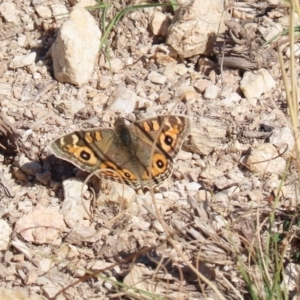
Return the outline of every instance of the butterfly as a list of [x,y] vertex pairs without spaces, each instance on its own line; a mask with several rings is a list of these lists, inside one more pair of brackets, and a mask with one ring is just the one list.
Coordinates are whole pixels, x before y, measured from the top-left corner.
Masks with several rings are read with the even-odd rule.
[[60,137],[54,140],[51,144],[51,149],[56,156],[72,163],[84,171],[93,172],[96,170],[101,170],[101,176],[106,179],[119,182],[123,182],[136,189],[155,186],[169,177],[173,169],[173,162],[176,155],[180,149],[184,140],[190,132],[191,122],[189,117],[180,115],[171,115],[167,116],[159,116],[145,119],[134,122],[126,126],[124,119],[118,118],[115,123],[115,129],[102,129],[100,128],[77,131]]

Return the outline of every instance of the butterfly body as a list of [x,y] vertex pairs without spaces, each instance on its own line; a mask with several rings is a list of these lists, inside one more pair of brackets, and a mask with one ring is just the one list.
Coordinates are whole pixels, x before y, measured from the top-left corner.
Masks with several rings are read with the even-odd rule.
[[115,181],[122,182],[122,181],[136,189],[153,186],[169,177],[173,168],[173,160],[180,148],[184,139],[188,134],[190,130],[190,118],[183,116],[171,115],[169,116],[160,116],[142,120],[133,123],[127,126],[123,119],[117,119],[114,129],[93,129],[77,131],[58,138],[52,142],[51,147],[55,155],[58,157],[71,162],[81,169],[90,172],[97,170],[101,170],[102,177]]

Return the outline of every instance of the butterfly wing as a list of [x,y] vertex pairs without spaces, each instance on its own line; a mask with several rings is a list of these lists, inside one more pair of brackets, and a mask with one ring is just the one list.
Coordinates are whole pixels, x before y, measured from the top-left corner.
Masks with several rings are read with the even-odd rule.
[[183,141],[190,131],[190,118],[183,116],[171,115],[169,116],[160,116],[139,121],[136,122],[128,126],[131,136],[132,149],[134,149],[136,165],[135,167],[138,171],[142,188],[143,187],[153,185],[155,185],[169,177],[172,171],[173,161],[174,158],[180,149]]
[[96,130],[77,131],[58,138],[52,142],[51,146],[52,150],[56,156],[72,163],[81,169],[90,172],[97,170],[102,170],[101,175],[105,178],[115,181],[122,182],[121,177],[126,184],[134,186],[137,185],[138,180],[133,169],[129,166],[132,159],[131,154],[127,149],[119,135],[115,130],[109,129],[94,129]]

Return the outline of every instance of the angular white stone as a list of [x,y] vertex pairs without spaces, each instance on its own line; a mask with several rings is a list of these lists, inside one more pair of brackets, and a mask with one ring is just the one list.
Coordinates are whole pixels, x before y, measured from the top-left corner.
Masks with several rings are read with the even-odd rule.
[[168,30],[169,25],[170,27],[171,21],[171,20],[169,16],[168,16],[164,13],[157,11],[155,11],[152,16],[150,26],[153,34],[156,35],[167,36]]
[[261,144],[257,145],[251,150],[251,154],[245,159],[248,167],[252,172],[261,174],[268,173],[282,175],[285,169],[286,163],[284,159],[280,157],[278,151],[273,145],[269,143],[264,143],[266,144]]
[[287,146],[287,153],[286,151],[285,155],[289,156],[290,152],[293,149],[295,142],[294,136],[292,130],[288,127],[285,127],[281,128],[277,128],[272,131],[272,134],[269,139],[270,143],[274,144],[276,147],[281,148],[282,152],[285,149],[284,144],[288,145]]
[[41,18],[47,19],[52,17],[52,12],[50,8],[50,7],[43,5],[39,5],[35,7],[35,9],[38,14]]
[[148,78],[152,83],[163,84],[166,82],[167,78],[167,77],[157,72],[153,71],[152,70],[148,76]]
[[215,85],[211,85],[207,87],[205,91],[204,96],[206,99],[210,99],[213,100],[217,98],[219,94],[220,90],[220,88]]
[[100,43],[101,33],[94,19],[89,12],[88,12],[83,8],[77,7],[79,8],[74,9],[70,15],[70,19],[63,24],[59,32],[56,40],[51,49],[51,53],[53,61],[54,74],[56,79],[61,82],[68,82],[79,86],[87,83],[93,71],[94,62],[98,52]]
[[224,7],[224,0],[213,0],[209,1],[205,0],[195,0],[193,1],[183,1],[179,7],[172,21],[172,24],[169,28],[169,32],[167,40],[167,43],[174,48],[181,57],[190,57],[199,54],[211,53],[216,34],[219,33],[219,28],[223,17]]
[[35,63],[36,55],[36,54],[37,53],[33,52],[27,55],[22,56],[18,56],[14,57],[10,63],[9,67],[14,69],[23,67],[31,65]]
[[5,220],[0,220],[0,250],[7,250],[9,246],[10,236],[12,232],[12,229]]
[[254,72],[250,71],[246,72],[243,77],[241,81],[240,87],[243,92],[245,97],[249,100],[253,98],[259,98],[262,94],[267,92],[274,88],[276,84],[273,78],[270,74],[266,69],[261,69]]
[[7,22],[18,23],[19,19],[18,17],[18,13],[16,9],[15,3],[5,2],[0,5],[0,12],[1,14]]

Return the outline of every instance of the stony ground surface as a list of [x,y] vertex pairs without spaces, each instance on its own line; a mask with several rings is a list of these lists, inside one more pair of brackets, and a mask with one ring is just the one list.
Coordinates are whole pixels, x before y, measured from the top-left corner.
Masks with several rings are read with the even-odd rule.
[[[38,295],[50,299],[142,299],[147,297],[145,290],[166,299],[187,299],[218,298],[212,287],[204,283],[199,284],[195,269],[212,281],[226,299],[240,299],[248,295],[248,290],[237,268],[236,255],[255,241],[254,219],[263,212],[267,216],[270,211],[293,145],[293,140],[287,118],[287,110],[278,61],[268,68],[246,74],[244,70],[221,68],[214,55],[182,59],[174,57],[165,43],[166,36],[152,34],[153,9],[136,10],[126,15],[115,27],[109,39],[110,63],[102,52],[96,62],[93,74],[88,84],[80,87],[56,81],[53,75],[52,62],[49,50],[64,19],[53,17],[56,5],[70,11],[70,4],[63,1],[14,1],[6,2],[14,5],[16,12],[10,6],[1,7],[0,42],[1,170],[1,220],[0,286],[32,298]],[[128,107],[132,98],[138,99],[139,109],[122,115],[129,121],[172,112],[187,115],[193,120],[191,134],[178,155],[172,177],[161,184],[154,194],[138,194],[126,186],[122,202],[119,186],[106,182],[99,189],[99,182],[93,180],[87,185],[82,183],[87,174],[72,165],[53,156],[48,144],[60,135],[80,129],[99,127],[113,127],[116,114],[111,105],[121,98]],[[283,186],[278,207],[289,208],[296,203],[295,179],[290,171]],[[285,10],[272,6],[255,25],[278,24],[278,19],[285,16]],[[11,66],[13,58],[34,52],[36,56],[33,63],[24,67]],[[261,89],[259,83],[265,80],[270,84],[256,97],[246,96],[252,83],[249,94]],[[256,280],[256,265],[252,262],[249,271]],[[119,9],[117,4],[109,13],[110,18]],[[172,18],[171,10],[163,10],[164,14]],[[91,187],[95,188],[97,196],[93,194]]]

